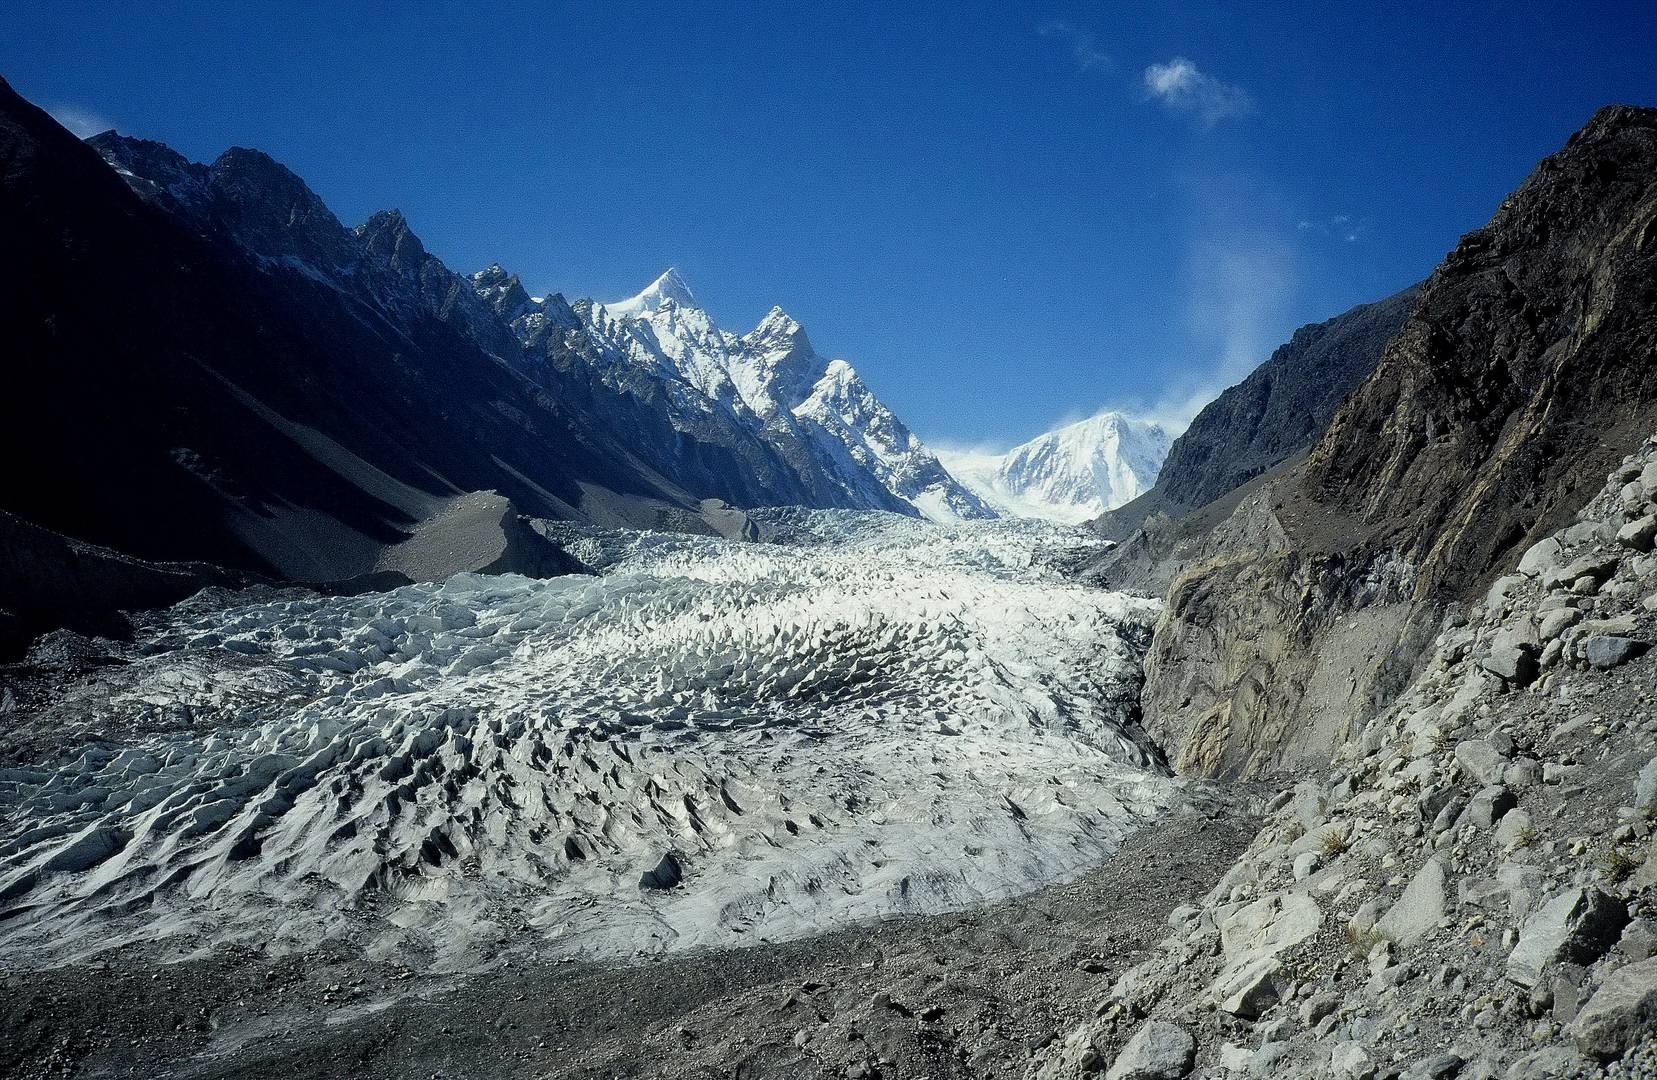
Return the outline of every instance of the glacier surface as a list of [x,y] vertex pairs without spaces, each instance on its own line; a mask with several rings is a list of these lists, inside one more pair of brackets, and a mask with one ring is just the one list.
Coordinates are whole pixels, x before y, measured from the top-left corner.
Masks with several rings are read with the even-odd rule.
[[1133,720],[1141,652],[1159,603],[1074,585],[1049,561],[1098,542],[1082,531],[1029,520],[938,525],[880,512],[778,510],[759,513],[771,544],[588,528],[568,546],[599,574],[542,580],[474,575],[347,598],[286,590],[202,596],[145,619],[126,663],[101,670],[51,707],[67,751],[53,762],[0,769],[0,948],[16,963],[65,963],[125,945],[176,959],[226,941],[277,951],[309,949],[325,939],[436,970],[473,970],[515,955],[608,957],[799,936],[855,919],[952,909],[1071,877],[1107,856],[1129,832],[1185,800]]

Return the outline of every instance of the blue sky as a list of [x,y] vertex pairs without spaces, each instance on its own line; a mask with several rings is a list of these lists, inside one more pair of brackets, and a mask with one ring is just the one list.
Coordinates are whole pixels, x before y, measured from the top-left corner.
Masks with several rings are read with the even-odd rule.
[[235,144],[264,148],[305,177],[348,224],[398,206],[431,248],[461,272],[499,260],[537,290],[620,299],[674,264],[721,324],[745,330],[776,302],[803,321],[822,353],[846,357],[924,438],[951,445],[1009,444],[1109,405],[1179,414],[1262,359],[1295,328],[1419,280],[1547,154],[1608,101],[1657,104],[1657,4],[1523,3],[1241,4],[841,4],[804,16],[788,5],[330,4],[12,2],[0,42],[0,72],[22,93],[76,124],[159,139],[200,160]]

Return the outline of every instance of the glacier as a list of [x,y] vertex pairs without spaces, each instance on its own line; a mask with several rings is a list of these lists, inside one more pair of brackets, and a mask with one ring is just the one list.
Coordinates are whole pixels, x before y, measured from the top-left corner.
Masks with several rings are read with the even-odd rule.
[[75,963],[120,947],[178,959],[224,943],[295,952],[329,939],[430,970],[476,970],[518,956],[621,957],[805,935],[850,920],[952,909],[1066,879],[1107,857],[1127,834],[1187,800],[1136,723],[1141,656],[1161,603],[1076,585],[1062,570],[1101,543],[1083,530],[1031,520],[934,524],[893,513],[779,509],[754,513],[768,544],[548,523],[593,573],[543,580],[475,575],[346,598],[287,588],[208,593],[142,618],[121,659],[72,684],[48,709],[69,750],[53,763],[0,769],[0,939],[15,963]]

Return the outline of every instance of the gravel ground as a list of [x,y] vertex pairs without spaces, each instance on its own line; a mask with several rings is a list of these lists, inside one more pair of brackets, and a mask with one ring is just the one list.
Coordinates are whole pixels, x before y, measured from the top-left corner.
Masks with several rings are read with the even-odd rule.
[[1179,816],[1134,835],[1114,859],[1070,883],[964,912],[858,926],[784,944],[678,954],[637,966],[567,963],[511,966],[462,979],[430,977],[359,957],[322,952],[276,960],[230,949],[161,967],[109,965],[7,974],[0,983],[0,1075],[11,1077],[723,1077],[1002,1077],[1020,1074],[1039,1050],[1091,1014],[1115,975],[1136,963],[1167,933],[1167,913],[1207,891],[1253,837],[1258,823],[1241,814],[1214,812]]

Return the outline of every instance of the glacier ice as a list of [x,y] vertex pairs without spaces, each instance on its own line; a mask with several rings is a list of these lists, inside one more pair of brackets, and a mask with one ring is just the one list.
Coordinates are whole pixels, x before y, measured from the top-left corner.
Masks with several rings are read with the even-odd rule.
[[601,957],[795,936],[851,919],[950,909],[1073,876],[1183,797],[1132,720],[1140,652],[1158,603],[1076,586],[1049,566],[1050,553],[1094,542],[1080,531],[1038,522],[927,523],[883,512],[761,511],[773,544],[594,530],[570,547],[603,574],[541,580],[473,575],[348,598],[275,591],[188,602],[145,621],[130,664],[109,669],[63,709],[66,743],[80,726],[104,735],[52,765],[0,769],[0,946],[18,962],[78,959],[118,945],[146,945],[171,956],[230,940],[283,951],[341,937],[373,953],[442,969],[470,969],[516,953]]

